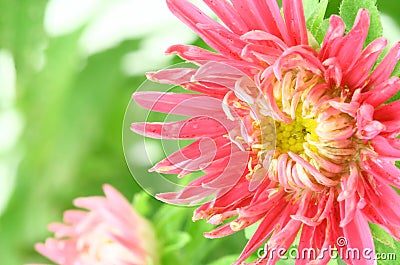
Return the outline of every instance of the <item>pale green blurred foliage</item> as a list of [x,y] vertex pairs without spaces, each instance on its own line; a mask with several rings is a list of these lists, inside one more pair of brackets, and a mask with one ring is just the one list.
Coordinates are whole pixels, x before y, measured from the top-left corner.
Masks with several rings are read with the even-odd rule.
[[[51,38],[45,34],[43,27],[43,18],[46,1],[37,0],[5,1],[1,0],[0,5],[0,47],[11,52],[14,58],[17,75],[16,84],[16,108],[23,116],[23,130],[15,149],[21,158],[15,178],[16,185],[7,207],[0,220],[0,264],[19,264],[41,260],[34,252],[33,247],[34,242],[41,241],[47,236],[46,227],[48,222],[61,219],[61,213],[64,209],[69,208],[74,197],[101,193],[101,184],[105,182],[111,183],[129,196],[139,189],[135,184],[126,167],[121,147],[121,124],[126,106],[133,88],[138,85],[143,77],[135,78],[124,75],[119,67],[122,57],[127,53],[137,48],[138,40],[129,40],[112,49],[85,58],[80,55],[77,43],[81,30],[61,37]],[[39,60],[42,55],[45,59],[45,65],[41,68]]]
[[[141,190],[132,177],[126,165],[122,148],[122,125],[125,109],[133,92],[145,80],[144,72],[136,76],[130,76],[123,72],[123,63],[127,55],[138,51],[144,38],[126,39],[115,46],[88,56],[83,53],[79,41],[85,29],[85,25],[67,34],[54,37],[49,36],[44,29],[44,18],[47,0],[0,0],[0,50],[14,60],[16,74],[15,99],[6,106],[0,105],[2,114],[9,108],[20,114],[20,136],[12,148],[0,153],[0,172],[2,162],[11,168],[12,161],[17,172],[0,173],[1,183],[7,183],[0,188],[4,196],[8,193],[12,193],[4,211],[0,211],[0,265],[17,265],[47,261],[33,250],[34,243],[43,241],[52,234],[47,231],[47,223],[61,220],[63,211],[72,207],[72,201],[75,197],[102,194],[101,187],[102,183],[110,183],[129,198]],[[151,210],[148,217],[152,216],[161,203],[154,199],[150,199]],[[205,230],[210,228],[200,224],[192,226],[201,229],[193,233],[200,237]],[[190,220],[192,209],[181,209],[185,214],[185,219]],[[148,69],[160,69],[163,65],[149,65]],[[113,1],[102,0],[106,7]],[[145,64],[147,60],[143,58],[141,64]],[[169,13],[164,4],[164,12]],[[159,57],[165,56],[160,52]]]
[[[46,231],[46,227],[49,222],[61,220],[61,214],[64,210],[72,207],[72,201],[74,197],[101,194],[101,185],[106,182],[113,185],[129,198],[141,188],[135,183],[125,163],[121,141],[121,130],[125,109],[132,93],[144,79],[144,74],[129,76],[123,72],[121,64],[126,55],[138,50],[143,39],[139,38],[126,40],[111,48],[86,57],[82,55],[78,42],[85,27],[58,37],[51,37],[45,32],[43,24],[47,0],[0,0],[0,51],[7,52],[13,56],[16,72],[16,82],[15,101],[9,106],[0,105],[1,114],[10,108],[19,113],[21,129],[18,140],[11,150],[0,151],[0,172],[2,164],[17,165],[15,174],[0,174],[0,178],[8,177],[11,179],[0,183],[10,183],[0,188],[1,193],[13,192],[3,213],[0,213],[0,265],[18,265],[29,262],[45,262],[45,259],[36,254],[33,248],[35,242],[42,241],[51,234]],[[188,220],[180,222],[181,227],[170,231],[182,231],[188,227],[190,233],[196,240],[189,244],[188,251],[196,252],[197,247],[189,247],[197,242],[201,245],[203,257],[208,252],[212,256],[221,257],[226,254],[237,254],[245,243],[243,235],[219,241],[227,243],[207,245],[209,241],[201,241],[201,233],[212,227],[202,224],[187,226],[191,216],[191,209],[184,210],[180,208],[174,211],[184,211]],[[383,0],[378,3],[399,25],[398,0]],[[150,218],[161,204],[154,199],[150,199]],[[336,13],[335,1],[330,1],[329,12]],[[176,234],[177,241],[188,237],[182,234]],[[177,254],[176,260],[185,259]],[[160,68],[153,65],[148,68]]]

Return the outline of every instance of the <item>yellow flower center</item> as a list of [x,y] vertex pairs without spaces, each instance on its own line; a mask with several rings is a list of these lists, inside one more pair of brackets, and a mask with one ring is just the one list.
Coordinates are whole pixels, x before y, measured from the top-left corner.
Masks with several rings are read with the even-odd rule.
[[318,136],[315,131],[317,124],[316,120],[312,119],[306,119],[302,118],[301,111],[301,107],[299,107],[296,114],[296,118],[293,122],[289,124],[282,122],[275,122],[276,130],[276,149],[283,153],[290,151],[294,153],[301,154],[304,150],[303,143],[310,141],[314,142],[318,141]]
[[259,143],[252,145],[253,149],[265,151],[274,150],[278,151],[278,154],[290,151],[297,154],[303,153],[304,149],[304,143],[309,143],[309,148],[317,153],[317,149],[312,143],[318,142],[319,138],[316,132],[317,122],[315,119],[306,119],[301,115],[302,107],[300,103],[296,113],[296,119],[289,123],[274,121],[270,116],[261,121],[257,121],[252,125],[256,127],[256,130],[260,131]]

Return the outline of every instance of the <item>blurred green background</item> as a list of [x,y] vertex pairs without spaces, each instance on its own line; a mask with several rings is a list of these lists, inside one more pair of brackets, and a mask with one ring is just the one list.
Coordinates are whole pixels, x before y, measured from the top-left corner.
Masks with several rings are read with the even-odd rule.
[[[0,265],[15,265],[47,261],[32,249],[35,242],[42,242],[50,234],[46,229],[48,223],[61,220],[63,211],[72,207],[72,201],[75,197],[102,194],[102,183],[111,183],[129,199],[141,190],[132,177],[126,165],[122,148],[122,124],[126,107],[133,92],[145,80],[144,71],[162,69],[169,64],[179,62],[176,58],[163,56],[163,52],[169,45],[179,43],[200,43],[191,31],[171,16],[163,0],[72,0],[0,0]],[[225,239],[211,241],[203,238],[201,233],[212,228],[203,222],[191,223],[192,208],[166,207],[151,197],[147,201],[143,211],[148,218],[165,218],[157,226],[161,233],[172,232],[160,240],[162,245],[170,245],[172,254],[162,264],[206,264],[225,255],[238,255],[246,241],[242,233]],[[400,13],[398,0],[380,0],[377,5],[383,13],[384,35],[393,41],[399,40]],[[337,13],[338,1],[329,1],[329,13]],[[144,164],[139,174],[143,174],[150,165]]]

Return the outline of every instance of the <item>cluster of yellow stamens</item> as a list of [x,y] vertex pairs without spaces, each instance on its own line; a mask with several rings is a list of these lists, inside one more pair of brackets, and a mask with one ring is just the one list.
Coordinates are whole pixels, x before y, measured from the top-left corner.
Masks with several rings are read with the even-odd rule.
[[277,149],[283,153],[290,151],[294,153],[301,154],[304,150],[303,146],[304,142],[314,141],[315,143],[318,139],[318,136],[315,131],[315,129],[317,126],[317,122],[313,119],[305,119],[302,117],[300,108],[298,108],[296,115],[296,119],[289,124],[282,122],[275,122],[276,130],[276,145]]
[[303,144],[306,142],[314,142],[318,141],[318,136],[315,131],[318,123],[313,119],[306,119],[301,116],[301,106],[299,106],[296,115],[296,119],[289,123],[273,121],[272,117],[268,117],[263,121],[258,121],[254,122],[253,126],[256,126],[258,131],[260,132],[259,143],[253,145],[253,150],[256,149],[264,151],[273,150],[283,153],[290,151],[294,153],[301,154],[304,150]]

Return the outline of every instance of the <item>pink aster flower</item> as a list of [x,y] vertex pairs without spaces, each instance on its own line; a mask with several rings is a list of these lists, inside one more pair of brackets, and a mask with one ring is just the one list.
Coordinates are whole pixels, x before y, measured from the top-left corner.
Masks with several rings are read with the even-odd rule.
[[[258,227],[235,264],[240,264],[265,243],[271,248],[288,249],[299,234],[298,252],[312,247],[317,256],[298,259],[296,264],[326,264],[330,258],[322,249],[335,246],[348,264],[376,264],[375,260],[362,257],[353,260],[345,255],[347,249],[370,250],[374,254],[374,243],[368,222],[378,224],[395,238],[400,239],[400,200],[392,186],[400,188],[400,171],[393,163],[400,158],[400,140],[396,138],[400,130],[400,101],[385,104],[400,88],[400,78],[390,76],[400,56],[400,42],[396,44],[376,67],[377,60],[388,43],[381,37],[364,47],[370,23],[369,12],[363,8],[359,12],[352,28],[346,35],[344,21],[334,14],[330,19],[330,25],[322,44],[318,45],[307,29],[301,0],[283,0],[282,14],[276,0],[258,0],[204,1],[225,25],[219,24],[186,0],[166,0],[173,13],[199,35],[215,52],[193,46],[175,45],[166,51],[196,64],[198,68],[185,68],[169,69],[147,74],[149,79],[162,83],[180,86],[195,93],[165,93],[151,92],[135,93],[133,98],[141,106],[155,111],[188,116],[185,120],[169,123],[134,123],[131,130],[146,136],[165,139],[194,139],[193,143],[174,153],[153,167],[155,171],[183,176],[200,169],[205,173],[178,192],[157,195],[164,201],[177,204],[198,203],[212,195],[216,197],[205,202],[195,211],[193,220],[204,219],[218,227],[204,236],[211,238],[224,237],[257,223]],[[270,254],[257,260],[255,264],[275,264],[279,256]],[[346,244],[338,244],[337,240],[344,237]]]
[[54,223],[49,225],[49,230],[55,233],[55,238],[48,238],[44,244],[38,243],[35,247],[37,251],[57,264],[64,265],[139,265],[158,264],[157,260],[156,249],[155,236],[149,222],[135,212],[127,201],[119,192],[109,185],[103,187],[106,197],[92,197],[78,198],[74,200],[74,204],[78,207],[87,209],[89,211],[79,210],[69,210],[64,213],[64,223]]

